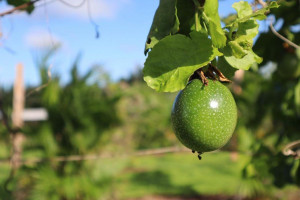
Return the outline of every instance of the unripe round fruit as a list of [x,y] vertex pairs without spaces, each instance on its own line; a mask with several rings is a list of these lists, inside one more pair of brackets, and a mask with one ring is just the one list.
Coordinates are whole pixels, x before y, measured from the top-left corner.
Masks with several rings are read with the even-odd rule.
[[181,142],[182,144],[191,149],[198,152],[209,152],[223,147],[231,137],[235,128],[237,120],[237,109],[235,101],[231,93],[228,88],[218,81],[209,80],[208,86],[204,86],[199,79],[194,79],[181,91],[178,94],[173,105],[171,116],[174,131],[177,137]]

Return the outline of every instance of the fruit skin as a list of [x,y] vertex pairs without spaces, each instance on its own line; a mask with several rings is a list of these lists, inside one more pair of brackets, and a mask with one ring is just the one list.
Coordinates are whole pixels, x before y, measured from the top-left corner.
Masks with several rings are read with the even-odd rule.
[[237,120],[237,109],[235,101],[231,93],[228,88],[218,81],[209,80],[208,86],[204,86],[199,79],[194,79],[187,85],[185,89],[179,92],[174,102],[172,110],[171,117],[173,128],[177,137],[181,142],[184,145],[189,148],[198,152],[209,152],[220,148],[226,144],[233,134]]

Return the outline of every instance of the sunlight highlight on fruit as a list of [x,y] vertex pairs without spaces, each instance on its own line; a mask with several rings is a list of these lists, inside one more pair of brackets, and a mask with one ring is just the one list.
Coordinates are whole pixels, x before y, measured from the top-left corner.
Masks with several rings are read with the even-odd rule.
[[218,102],[214,100],[213,99],[210,103],[210,107],[213,108],[217,108],[218,106]]

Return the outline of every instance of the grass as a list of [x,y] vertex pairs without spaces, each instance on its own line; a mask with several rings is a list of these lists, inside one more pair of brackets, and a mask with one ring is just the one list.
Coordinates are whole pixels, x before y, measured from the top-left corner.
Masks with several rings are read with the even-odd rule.
[[[121,161],[119,162],[127,162],[123,169],[119,168],[118,172],[115,172],[113,184],[113,188],[120,199],[129,198],[134,198],[151,195],[162,195],[171,196],[175,195],[182,196],[208,195],[219,194],[232,195],[236,194],[240,181],[240,171],[238,162],[230,160],[230,154],[225,152],[214,153],[204,154],[203,158],[200,162],[196,155],[191,153],[172,154],[156,157],[151,156],[141,157],[137,157]],[[108,159],[105,162],[101,161],[103,167],[113,161]]]
[[[233,196],[237,194],[241,185],[242,181],[240,174],[243,163],[248,159],[240,154],[236,160],[232,160],[229,152],[217,152],[215,153],[205,153],[201,161],[199,161],[196,154],[188,153],[182,153],[170,154],[159,156],[151,156],[124,158],[125,157],[85,161],[84,164],[89,170],[82,174],[86,179],[85,180],[91,179],[97,191],[101,190],[101,198],[106,199],[138,199],[142,197],[153,196],[166,196],[189,197],[203,195],[224,195]],[[284,190],[278,190],[276,196],[280,199],[295,199],[286,194],[300,195],[296,187],[292,187]],[[3,182],[7,179],[9,172],[9,165],[0,165],[0,182],[3,187]],[[6,192],[1,186],[0,195],[5,199],[9,199]],[[42,169],[38,169],[33,175]],[[78,184],[84,184],[79,181]]]

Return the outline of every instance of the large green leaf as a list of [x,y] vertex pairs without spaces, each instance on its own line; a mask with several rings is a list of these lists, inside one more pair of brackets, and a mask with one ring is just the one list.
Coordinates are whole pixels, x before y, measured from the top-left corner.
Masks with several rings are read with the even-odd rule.
[[179,28],[179,21],[177,17],[176,0],[160,0],[159,6],[157,10],[156,11],[147,39],[145,47],[145,54],[147,53],[149,49],[153,48],[159,41],[160,40],[169,35],[178,32]]
[[176,7],[177,9],[177,16],[179,20],[180,23],[179,28],[179,32],[180,34],[189,35],[189,33],[195,30],[195,23],[194,12],[190,12],[195,10],[195,6],[193,2],[194,1],[178,0],[177,1]]
[[143,72],[144,74],[144,79],[147,83],[149,87],[161,92],[174,92],[183,89],[186,85],[190,76],[192,75],[194,71],[206,65],[217,56],[222,54],[215,48],[213,48],[212,43],[207,34],[196,32],[191,32],[190,37],[179,34],[172,36],[168,36],[160,41],[152,50],[149,54],[145,64]]
[[206,1],[204,5],[204,14],[206,15],[208,22],[208,27],[212,42],[215,47],[220,48],[224,47],[226,44],[226,37],[224,31],[223,31],[221,26],[220,17],[218,13],[218,0],[208,0],[210,1]]

